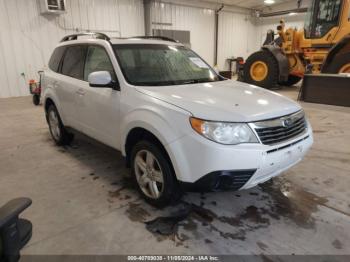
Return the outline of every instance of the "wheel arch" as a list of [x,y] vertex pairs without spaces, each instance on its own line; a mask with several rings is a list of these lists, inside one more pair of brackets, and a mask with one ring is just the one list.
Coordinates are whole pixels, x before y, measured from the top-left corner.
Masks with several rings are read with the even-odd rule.
[[46,120],[48,121],[48,110],[51,105],[53,105],[57,108],[55,101],[50,97],[46,97],[44,101],[44,107]]
[[[155,136],[165,147],[172,142],[184,135],[185,130],[184,123],[189,125],[189,121],[183,121],[190,116],[190,113],[182,109],[160,101],[157,106],[146,104],[141,107],[131,111],[124,116],[120,125],[120,149],[123,155],[126,155],[125,145],[130,132],[136,128],[140,128],[149,132]],[[184,128],[175,128],[180,126]]]
[[143,140],[145,140],[153,143],[158,146],[160,150],[164,153],[164,155],[167,159],[171,165],[173,168],[173,166],[169,153],[168,153],[164,143],[164,139],[162,138],[158,138],[153,132],[148,129],[144,127],[134,127],[128,132],[123,144],[123,151],[126,158],[126,163],[129,168],[131,165],[131,156],[132,148],[139,142]]
[[55,105],[55,103],[53,99],[49,97],[45,99],[44,105],[45,111],[47,111],[50,105]]
[[129,122],[122,124],[121,141],[121,150],[122,154],[128,158],[128,153],[130,153],[130,141],[134,141],[136,139],[133,137],[139,138],[136,142],[143,138],[152,138],[157,140],[161,146],[165,148],[167,144],[176,139],[177,135],[176,135],[174,130],[167,122],[163,117],[152,110],[143,110],[139,109],[134,111],[124,118]]
[[59,100],[54,92],[47,92],[50,90],[47,90],[44,95],[43,98],[43,103],[45,112],[45,116],[49,105],[53,104],[56,108],[60,116],[62,122],[65,126],[67,123],[66,119],[61,109],[61,105]]
[[287,81],[289,76],[289,62],[287,57],[284,53],[283,55],[282,48],[271,45],[266,45],[261,48],[261,49],[270,53],[275,58],[278,65],[279,73],[279,82]]

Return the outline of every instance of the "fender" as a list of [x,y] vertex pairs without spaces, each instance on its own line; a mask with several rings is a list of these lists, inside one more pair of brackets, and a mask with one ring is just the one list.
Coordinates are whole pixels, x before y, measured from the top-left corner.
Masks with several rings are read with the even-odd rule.
[[173,111],[171,119],[172,124],[169,123],[169,119],[165,118],[165,115],[171,115],[167,112],[163,112],[170,109],[165,108],[161,109],[148,105],[141,108],[137,109],[129,113],[124,118],[121,124],[121,133],[120,150],[124,156],[126,155],[125,148],[127,137],[130,131],[135,128],[142,128],[150,132],[158,138],[165,148],[169,143],[170,143],[176,140],[185,135],[184,129],[178,128],[174,128],[184,123],[184,118],[186,118],[181,110],[177,111]]
[[278,64],[279,72],[279,82],[283,82],[288,80],[289,72],[289,62],[287,56],[283,54],[281,48],[273,45],[266,45],[262,47],[262,50],[270,52],[274,57],[276,60]]
[[345,53],[350,53],[350,34],[344,37],[344,38],[331,48],[323,64],[321,72],[324,73],[325,73],[329,72],[330,66],[334,60],[334,58],[338,55]]
[[[182,175],[178,160],[174,153],[168,145],[187,135],[187,133],[192,132],[189,120],[189,113],[178,108],[174,110],[168,107],[163,107],[157,108],[149,105],[133,111],[126,116],[121,126],[121,139],[120,150],[123,156],[126,157],[126,144],[127,138],[131,130],[135,128],[142,128],[153,134],[161,142],[169,157],[175,171],[176,177],[180,180],[182,180]],[[171,122],[169,122],[169,118],[165,118],[166,115],[171,116]],[[169,112],[163,113],[169,110],[173,110],[171,114]]]

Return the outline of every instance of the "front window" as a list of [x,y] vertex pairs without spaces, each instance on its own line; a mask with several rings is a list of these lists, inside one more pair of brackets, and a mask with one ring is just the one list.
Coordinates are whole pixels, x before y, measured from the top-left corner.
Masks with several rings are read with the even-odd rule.
[[312,5],[306,16],[305,29],[305,38],[321,38],[327,34],[330,30],[338,25],[341,11],[342,0],[314,0]]
[[212,68],[191,50],[181,46],[170,46],[158,44],[119,44],[113,46],[122,71],[126,79],[130,84],[140,86],[155,86],[176,85],[196,83],[201,83],[217,81],[221,80],[221,79]]
[[116,76],[114,72],[113,66],[111,62],[107,53],[103,47],[99,46],[89,46],[86,58],[84,72],[84,80],[88,82],[88,77],[91,73],[99,71],[107,71],[110,73],[113,80],[116,81]]

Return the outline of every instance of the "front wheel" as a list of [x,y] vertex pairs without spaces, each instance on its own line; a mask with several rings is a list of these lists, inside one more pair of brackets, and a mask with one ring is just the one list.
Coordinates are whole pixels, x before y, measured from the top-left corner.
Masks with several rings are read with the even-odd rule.
[[141,141],[134,146],[131,157],[132,171],[140,192],[146,200],[151,204],[158,207],[162,207],[174,201],[178,200],[181,195],[175,175],[172,166],[170,162],[159,147],[152,143],[147,141]]

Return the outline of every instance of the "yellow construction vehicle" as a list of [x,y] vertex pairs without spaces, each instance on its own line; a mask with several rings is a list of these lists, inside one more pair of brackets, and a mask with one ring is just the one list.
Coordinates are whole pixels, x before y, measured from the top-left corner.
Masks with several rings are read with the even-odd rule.
[[244,81],[256,85],[266,88],[271,88],[279,85],[290,86],[295,84],[301,80],[305,74],[313,74],[328,73],[332,74],[345,73],[350,73],[350,0],[313,0],[312,4],[308,11],[304,29],[300,30],[291,28],[287,29],[283,20],[277,28],[279,37],[271,42],[266,41],[261,50],[251,55],[247,60],[244,67]]

